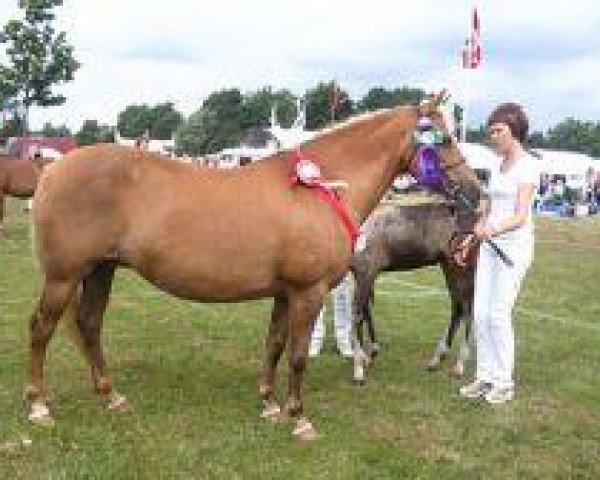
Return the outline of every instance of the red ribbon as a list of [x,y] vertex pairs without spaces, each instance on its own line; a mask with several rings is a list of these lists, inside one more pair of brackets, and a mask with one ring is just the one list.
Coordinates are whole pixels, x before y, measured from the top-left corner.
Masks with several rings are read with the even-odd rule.
[[301,185],[311,189],[322,199],[329,204],[341,221],[349,237],[353,250],[360,233],[358,224],[350,213],[345,203],[338,193],[330,186],[325,184],[320,176],[316,177],[304,178],[299,175],[298,168],[298,164],[302,161],[307,161],[317,165],[316,161],[304,152],[299,149],[295,149],[293,153],[292,162],[292,172],[290,185]]

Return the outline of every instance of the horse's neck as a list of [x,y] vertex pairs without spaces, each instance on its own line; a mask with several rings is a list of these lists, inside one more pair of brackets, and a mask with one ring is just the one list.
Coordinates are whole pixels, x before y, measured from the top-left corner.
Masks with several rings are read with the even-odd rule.
[[349,186],[346,197],[361,224],[374,209],[380,201],[392,183],[397,171],[397,165],[392,156],[382,153],[376,158],[370,158],[365,162],[357,163],[356,168],[350,172],[347,181]]
[[[398,163],[402,151],[407,146],[402,141],[402,132],[397,132],[395,141],[365,143],[365,138],[355,137],[359,140],[348,140],[336,148],[334,155],[328,156],[327,149],[323,149],[322,155],[325,174],[328,180],[341,180],[348,184],[347,190],[342,190],[342,195],[349,204],[357,220],[362,223],[374,209],[392,183],[398,172],[404,170]],[[387,145],[378,149],[372,145]]]

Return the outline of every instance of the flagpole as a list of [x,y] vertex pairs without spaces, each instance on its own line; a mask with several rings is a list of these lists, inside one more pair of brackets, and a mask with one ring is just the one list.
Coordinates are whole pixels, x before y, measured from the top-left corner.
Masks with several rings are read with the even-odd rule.
[[[461,131],[460,140],[462,143],[466,143],[467,133],[467,120],[469,112],[470,94],[470,70],[469,65],[464,63],[464,55],[461,56],[462,80],[462,98],[463,108],[461,122]],[[470,41],[465,46],[469,60],[471,55],[470,48]]]
[[337,99],[337,85],[335,79],[334,79],[332,83],[332,88],[330,102],[330,106],[331,124],[335,124],[335,111]]

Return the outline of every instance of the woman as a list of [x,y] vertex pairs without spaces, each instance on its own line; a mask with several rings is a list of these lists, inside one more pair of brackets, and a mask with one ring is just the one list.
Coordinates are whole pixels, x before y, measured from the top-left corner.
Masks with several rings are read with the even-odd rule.
[[[474,228],[475,235],[482,243],[479,253],[475,283],[474,306],[474,324],[477,356],[475,380],[460,389],[460,395],[469,398],[483,398],[490,404],[506,403],[514,398],[513,370],[514,366],[514,335],[511,316],[523,279],[532,262],[534,241],[532,215],[535,188],[539,181],[539,170],[536,164],[537,160],[527,153],[523,145],[526,140],[528,129],[528,120],[522,108],[518,104],[507,103],[499,106],[490,114],[487,124],[493,148],[500,158],[499,167],[492,170],[489,183],[489,204],[481,219]],[[492,239],[508,255],[514,265],[508,266],[484,240]],[[457,261],[464,262],[466,247],[457,252]]]

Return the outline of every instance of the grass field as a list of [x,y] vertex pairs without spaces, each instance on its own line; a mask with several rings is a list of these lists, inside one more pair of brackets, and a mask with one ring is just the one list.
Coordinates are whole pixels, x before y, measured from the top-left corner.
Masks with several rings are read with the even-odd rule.
[[[257,383],[271,300],[229,305],[203,305],[179,300],[158,291],[128,271],[119,271],[104,331],[105,348],[118,387],[134,403],[135,411],[126,415],[107,412],[91,391],[87,367],[62,330],[54,337],[48,354],[47,383],[56,420],[54,428],[33,427],[26,421],[22,393],[29,317],[39,285],[31,256],[27,220],[18,201],[9,201],[5,237],[0,239],[0,479],[176,479],[205,478],[242,479],[366,479],[431,478],[435,479],[600,478],[600,310],[598,276],[600,269],[600,218],[562,220],[538,219],[535,264],[527,279],[516,311],[518,396],[512,404],[493,407],[463,400],[456,393],[462,382],[450,376],[447,366],[434,373],[426,372],[423,365],[446,321],[448,303],[438,269],[382,276],[377,282],[375,316],[383,349],[363,389],[350,385],[351,365],[333,353],[330,336],[329,350],[308,364],[305,405],[322,438],[308,445],[292,440],[289,427],[261,422]],[[287,375],[287,362],[282,359],[278,389],[283,394]]]

